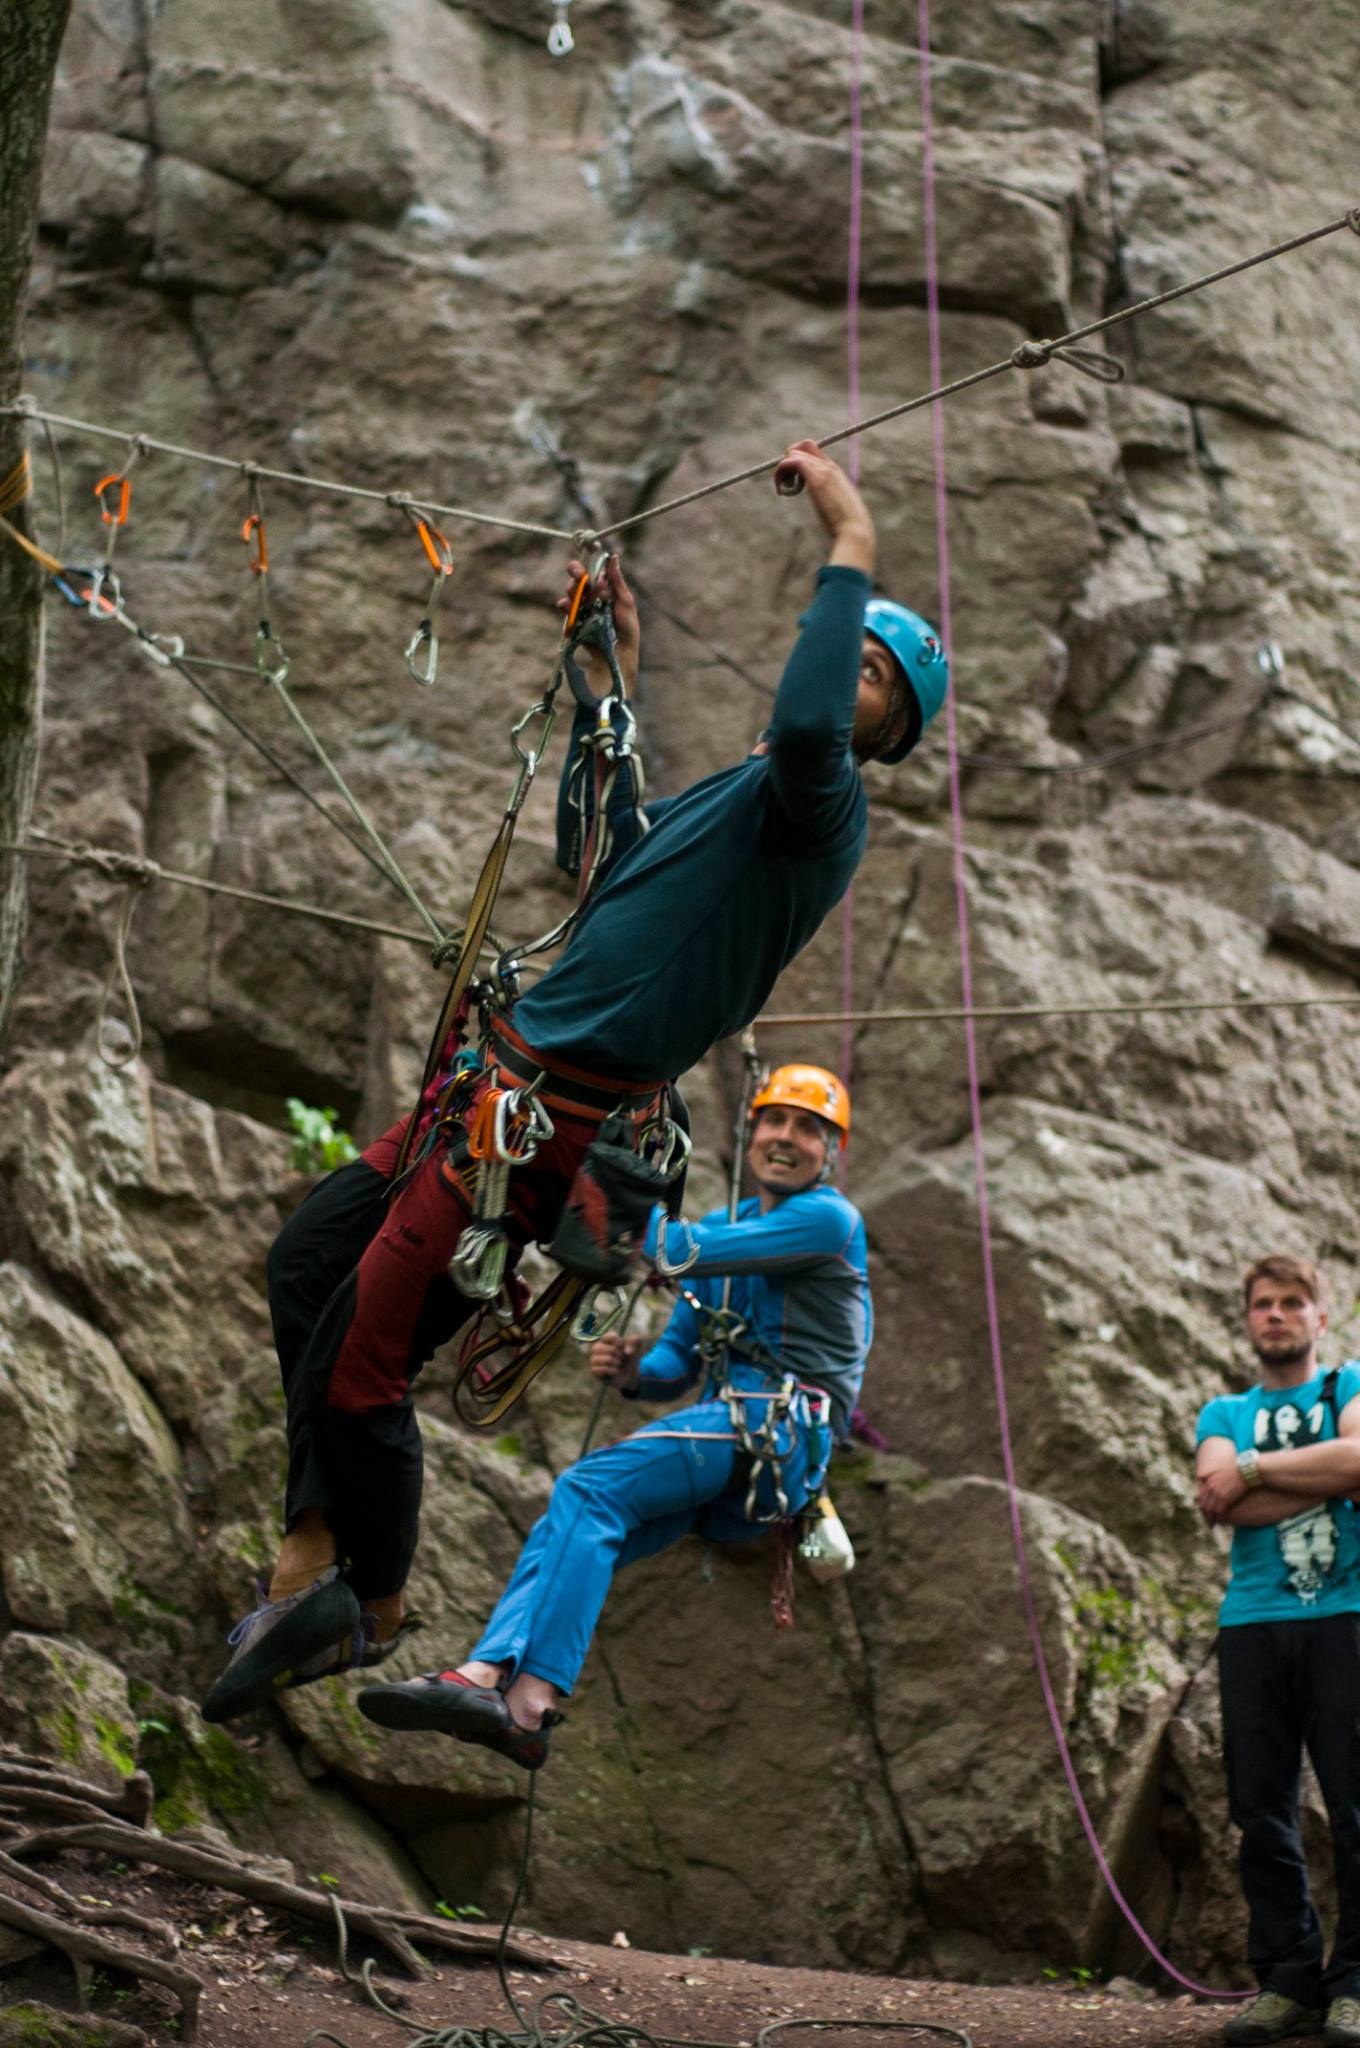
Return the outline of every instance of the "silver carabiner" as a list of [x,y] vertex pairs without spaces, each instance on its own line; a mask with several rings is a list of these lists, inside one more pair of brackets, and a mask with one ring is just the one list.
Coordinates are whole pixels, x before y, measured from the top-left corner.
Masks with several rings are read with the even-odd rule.
[[[571,1337],[582,1345],[592,1344],[616,1328],[624,1318],[627,1304],[624,1295],[617,1287],[590,1287],[584,1295],[571,1325]],[[599,1304],[602,1296],[612,1297],[611,1307],[602,1311]]]
[[[413,680],[422,685],[429,686],[434,684],[437,672],[439,642],[430,616],[425,616],[421,621],[404,650],[405,665]],[[426,646],[428,650],[423,668],[417,661],[416,657],[422,646]]]
[[[105,620],[119,616],[122,611],[122,592],[119,578],[106,562],[90,572],[91,581],[86,597],[86,609],[92,618]],[[111,592],[111,596],[106,595],[106,589]]]
[[555,18],[547,36],[547,49],[553,57],[562,57],[570,54],[574,47],[574,37],[568,21],[568,16],[571,0],[553,0]]
[[262,624],[256,635],[254,650],[255,666],[261,680],[272,685],[280,685],[285,682],[290,671],[291,662],[282,644],[272,633],[267,625]]
[[[497,1158],[509,1165],[525,1165],[535,1157],[540,1144],[554,1136],[555,1128],[551,1118],[533,1092],[539,1084],[536,1080],[530,1088],[518,1088],[506,1091],[496,1101],[493,1131],[493,1141]],[[517,1150],[510,1142],[508,1127],[510,1118],[522,1114],[527,1116],[527,1126]]]
[[502,1226],[495,1222],[482,1225],[472,1224],[466,1228],[448,1264],[449,1275],[461,1293],[473,1300],[494,1300],[500,1294],[508,1257],[509,1243]]
[[178,635],[141,633],[139,636],[147,653],[157,664],[168,667],[185,654],[185,642]]

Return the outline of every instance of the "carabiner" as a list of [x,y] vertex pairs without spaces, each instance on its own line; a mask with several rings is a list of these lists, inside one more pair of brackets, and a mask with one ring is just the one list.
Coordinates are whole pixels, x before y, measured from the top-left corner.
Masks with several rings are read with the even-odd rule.
[[492,1301],[500,1294],[508,1259],[509,1241],[498,1222],[483,1224],[470,1224],[464,1231],[448,1265],[449,1274],[460,1291],[470,1299]]
[[568,16],[571,0],[553,0],[554,10],[554,20],[547,35],[547,48],[552,57],[559,58],[570,54],[574,47],[574,37],[569,24]]
[[[93,488],[94,494],[99,502],[102,522],[107,526],[121,527],[127,522],[132,486],[126,471],[110,473],[99,480]],[[117,510],[111,512],[105,502],[105,494],[113,484],[118,484],[120,488]]]
[[290,671],[291,662],[282,644],[273,634],[267,622],[262,622],[256,635],[254,649],[255,666],[261,680],[272,685],[283,685]]
[[182,657],[185,651],[185,642],[179,635],[153,634],[143,631],[138,634],[142,644],[150,658],[158,664],[167,667]]
[[[575,1341],[583,1345],[590,1345],[619,1326],[626,1312],[627,1304],[623,1292],[619,1288],[595,1286],[586,1291],[573,1319],[570,1334]],[[611,1297],[610,1306],[604,1310],[599,1307],[601,1296]]]
[[[556,1131],[551,1118],[533,1091],[540,1085],[538,1080],[528,1088],[518,1088],[502,1093],[495,1106],[494,1119],[494,1141],[496,1157],[508,1165],[525,1165],[535,1157],[540,1145],[553,1137]],[[511,1119],[524,1119],[524,1130],[517,1137],[511,1128]]]
[[262,512],[253,509],[244,520],[241,529],[241,539],[249,548],[253,542],[250,565],[252,573],[263,576],[268,574],[269,562],[265,526]]
[[[116,574],[106,563],[90,572],[90,586],[85,595],[85,607],[92,618],[105,620],[117,617],[122,609],[121,584]],[[106,590],[113,594],[106,595]]]
[[[408,672],[417,683],[426,686],[434,685],[437,673],[439,642],[434,629],[432,617],[427,614],[421,621],[404,650],[404,661]],[[416,659],[423,645],[428,648],[423,667]]]
[[492,1085],[477,1100],[467,1130],[469,1159],[479,1163],[486,1162],[496,1156],[498,1110],[507,1091]]

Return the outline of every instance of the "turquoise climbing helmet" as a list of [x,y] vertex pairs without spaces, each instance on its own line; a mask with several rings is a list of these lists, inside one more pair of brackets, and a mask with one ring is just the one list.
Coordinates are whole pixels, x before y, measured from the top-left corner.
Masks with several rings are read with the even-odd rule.
[[938,633],[918,614],[891,600],[876,597],[869,600],[865,610],[864,629],[875,636],[894,657],[909,686],[917,709],[900,741],[878,758],[888,764],[898,761],[910,751],[943,705],[948,687],[948,661]]

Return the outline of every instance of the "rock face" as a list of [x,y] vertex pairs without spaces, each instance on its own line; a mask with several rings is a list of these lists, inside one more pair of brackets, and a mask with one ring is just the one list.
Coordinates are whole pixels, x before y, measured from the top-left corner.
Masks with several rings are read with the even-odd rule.
[[[1137,1004],[1355,996],[1360,963],[1360,721],[1353,695],[1360,634],[1360,247],[1343,234],[1114,331],[1117,388],[1056,363],[966,392],[946,409],[954,654],[973,986],[983,1006],[1093,1005],[1094,1014],[995,1017],[976,1027],[987,1189],[1023,1533],[1054,1703],[1094,1825],[1131,1902],[1180,1966],[1242,1982],[1244,1927],[1227,1841],[1210,1645],[1224,1558],[1195,1518],[1190,1447],[1201,1401],[1244,1376],[1236,1276],[1263,1247],[1309,1250],[1332,1274],[1335,1357],[1354,1346],[1357,1077],[1345,1007],[1166,1012]],[[576,55],[550,61],[539,0],[78,2],[63,60],[29,323],[29,389],[55,411],[376,491],[352,501],[265,483],[272,621],[302,710],[440,922],[456,924],[512,780],[506,731],[547,677],[561,547],[455,520],[435,685],[413,683],[401,657],[427,603],[429,567],[390,490],[564,528],[623,516],[845,419],[851,37],[842,0],[576,0]],[[282,1133],[285,1095],[328,1104],[363,1138],[405,1106],[440,989],[415,943],[158,883],[141,899],[128,953],[146,1034],[144,1060],[111,1075],[90,1035],[120,895],[94,872],[34,861],[32,933],[0,1115],[0,1421],[10,1496],[0,1535],[0,1736],[104,1772],[150,1767],[166,1825],[210,1827],[369,1896],[505,1908],[521,1837],[523,1781],[478,1751],[383,1736],[355,1712],[352,1681],[304,1690],[249,1734],[205,1731],[192,1706],[272,1544],[284,1437],[261,1278],[265,1246],[304,1188]],[[1096,1873],[1060,1769],[1023,1619],[993,1395],[965,1040],[955,1020],[856,1028],[850,1188],[868,1216],[879,1323],[866,1405],[891,1448],[844,1456],[833,1483],[861,1561],[845,1586],[802,1586],[793,1638],[768,1630],[763,1545],[700,1562],[687,1545],[622,1578],[542,1790],[528,1917],[560,1932],[789,1960],[986,1975],[1139,1961]],[[1338,214],[1360,39],[1354,7],[1323,0],[1302,24],[1263,3],[1206,0],[989,0],[940,14],[932,74],[944,367],[949,379]],[[121,632],[54,608],[40,825],[199,877],[421,931],[409,906],[205,701]],[[757,732],[821,550],[811,515],[756,482],[637,530],[628,557],[644,593],[643,740],[653,789],[671,790],[739,755]],[[956,1007],[960,951],[943,735],[895,774],[871,768],[872,844],[855,889],[849,976],[834,918],[780,987],[781,1012]],[[438,1361],[427,1378],[429,1500],[413,1598],[429,1622],[402,1669],[463,1651],[584,1426],[591,1395],[562,1364],[491,1444],[451,1425]],[[913,9],[866,9],[859,407],[879,410],[928,383],[921,78]],[[249,666],[262,605],[236,537],[249,503],[240,475],[143,455],[116,555],[129,615],[200,656]],[[861,442],[886,588],[939,612],[930,426],[917,417]],[[526,806],[496,926],[520,938],[549,926],[571,900],[551,858],[553,758]],[[248,673],[195,672],[337,809],[282,702]],[[124,451],[63,432],[68,561],[97,560],[106,543],[90,488]],[[697,1200],[716,1199],[737,1063],[722,1047],[696,1076]],[[765,1034],[765,1053],[840,1062],[839,1025]],[[38,509],[55,543],[56,502],[39,462]]]

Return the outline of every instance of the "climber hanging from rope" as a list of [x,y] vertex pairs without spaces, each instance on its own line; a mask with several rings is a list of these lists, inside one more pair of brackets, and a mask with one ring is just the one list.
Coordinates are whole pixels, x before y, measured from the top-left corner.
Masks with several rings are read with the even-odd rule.
[[670,1402],[703,1380],[702,1399],[582,1458],[562,1473],[475,1648],[458,1668],[364,1688],[357,1702],[366,1717],[390,1729],[438,1731],[493,1748],[530,1771],[543,1764],[561,1701],[573,1691],[613,1576],[620,1566],[661,1551],[691,1531],[716,1542],[749,1542],[764,1524],[795,1518],[819,1497],[833,1440],[847,1434],[873,1332],[864,1225],[858,1210],[828,1180],[834,1145],[846,1143],[850,1121],[849,1094],[835,1075],[813,1065],[779,1068],[753,1097],[748,1162],[757,1189],[734,1212],[719,1208],[696,1225],[668,1223],[659,1208],[649,1231],[649,1250],[662,1248],[686,1269],[681,1297],[658,1343],[608,1334],[591,1348],[591,1371],[631,1397]]
[[[614,778],[605,821],[591,815],[592,783],[576,772],[614,689],[604,646],[583,646],[584,679],[559,801],[559,861],[572,869],[586,857],[575,793],[583,791],[586,832],[612,827],[609,861],[560,961],[491,1028],[490,1062],[469,1078],[457,1111],[425,1127],[415,1111],[312,1193],[270,1253],[270,1299],[288,1400],[286,1535],[268,1588],[232,1633],[232,1658],[204,1701],[205,1718],[228,1720],[265,1702],[280,1688],[383,1659],[398,1638],[418,1527],[422,1449],[410,1391],[419,1368],[471,1313],[487,1276],[462,1256],[494,1179],[507,1269],[528,1243],[587,1237],[610,1206],[600,1182],[629,1183],[635,1131],[655,1123],[663,1086],[756,1016],[778,978],[848,888],[865,848],[868,809],[859,764],[900,761],[944,702],[948,669],[939,639],[915,613],[870,596],[877,544],[869,509],[842,470],[810,441],[789,448],[783,474],[805,486],[831,545],[777,694],[769,727],[745,760],[639,812],[629,765]],[[604,571],[623,680],[636,679],[640,643],[636,607],[616,559]],[[639,1172],[623,1190],[644,1222],[658,1188]]]

